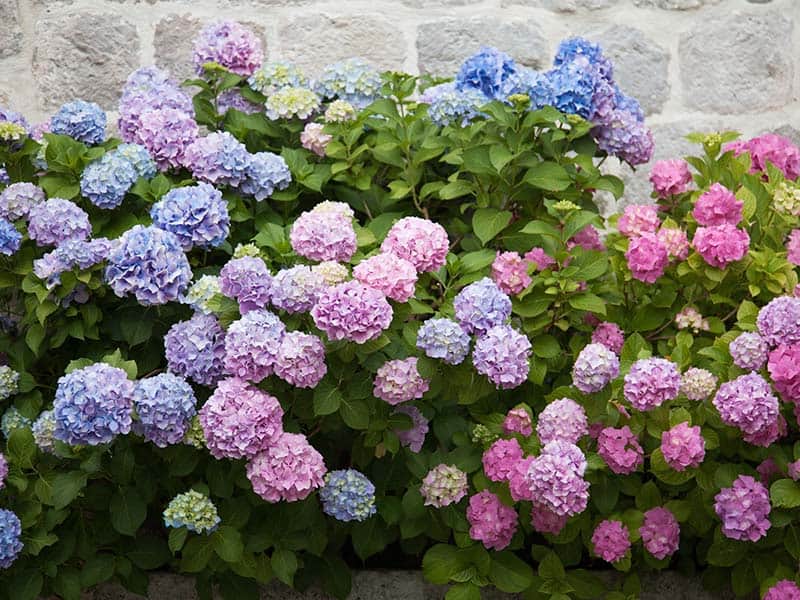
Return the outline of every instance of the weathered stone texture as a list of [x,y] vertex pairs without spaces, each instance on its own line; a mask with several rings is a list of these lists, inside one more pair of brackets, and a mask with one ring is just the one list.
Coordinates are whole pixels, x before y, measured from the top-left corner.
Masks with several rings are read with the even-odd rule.
[[637,6],[648,7],[654,7],[671,10],[684,10],[700,8],[704,6],[716,4],[722,0],[634,0],[634,4]]
[[19,52],[22,47],[22,32],[20,24],[20,17],[17,0],[0,0],[0,58],[10,56]]
[[442,75],[453,75],[466,57],[478,50],[483,45],[495,46],[512,56],[517,62],[530,67],[541,68],[549,64],[549,53],[541,30],[534,22],[525,20],[502,20],[495,18],[474,17],[474,18],[445,19],[422,24],[419,28],[417,41],[418,65],[420,72]]
[[561,13],[571,13],[583,10],[599,10],[611,7],[617,4],[619,0],[503,0],[503,5],[525,5],[540,8],[544,8]]
[[73,10],[68,12],[48,14],[38,21],[35,26],[36,42],[34,50],[32,70],[39,92],[39,104],[44,109],[52,109],[69,100],[80,98],[91,100],[108,109],[114,107],[122,86],[128,74],[140,65],[140,44],[136,27],[129,21],[114,13],[99,13],[87,10]]

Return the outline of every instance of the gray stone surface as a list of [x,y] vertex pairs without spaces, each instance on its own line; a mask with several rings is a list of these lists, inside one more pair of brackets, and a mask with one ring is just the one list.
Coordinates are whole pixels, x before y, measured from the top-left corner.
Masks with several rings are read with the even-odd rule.
[[480,3],[483,0],[399,0],[405,5],[415,8],[427,8],[459,6],[471,5]]
[[20,21],[20,15],[17,0],[0,0],[0,58],[10,56],[17,53],[21,50],[23,38]]
[[77,98],[81,98],[93,101],[108,109],[114,106],[127,75],[140,65],[140,44],[136,28],[131,22],[114,13],[102,13],[86,10],[74,10],[50,14],[40,19],[35,28],[37,38],[34,50],[32,69],[39,92],[40,106],[44,109],[53,109],[65,102]]
[[671,10],[683,10],[700,8],[704,6],[720,3],[719,2],[723,0],[634,0],[634,4],[637,6],[648,7],[654,7]]
[[419,72],[453,76],[465,58],[479,49],[483,45],[495,46],[511,55],[518,63],[539,69],[549,63],[549,54],[541,29],[533,20],[513,20],[507,21],[491,17],[475,17],[471,18],[446,19],[424,23],[419,26],[417,44]]
[[503,6],[516,4],[542,8],[561,13],[571,13],[583,10],[599,10],[611,7],[617,4],[619,0],[503,0]]
[[733,14],[729,11],[715,13],[713,18],[703,19],[690,30],[681,35],[679,50],[683,100],[687,106],[703,111],[727,114],[752,111],[762,111],[783,106],[792,99],[793,56],[779,40],[791,40],[794,24],[780,12],[749,14]]
[[336,61],[356,56],[364,58],[381,69],[401,69],[406,57],[407,41],[402,33],[390,19],[391,15],[386,17],[361,15],[335,16],[320,15],[295,17],[281,24],[279,31],[279,53],[281,58],[293,62],[313,74],[319,72],[322,67]]

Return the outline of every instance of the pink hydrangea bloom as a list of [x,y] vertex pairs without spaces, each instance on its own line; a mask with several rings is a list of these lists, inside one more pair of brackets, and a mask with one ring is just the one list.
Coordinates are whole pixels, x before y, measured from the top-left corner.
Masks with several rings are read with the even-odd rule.
[[412,420],[412,427],[408,429],[394,429],[393,431],[398,437],[402,446],[407,447],[414,453],[419,453],[422,448],[427,434],[429,430],[429,421],[424,416],[418,408],[412,405],[405,404],[397,407],[393,412],[407,414]]
[[522,459],[522,450],[517,440],[513,438],[511,439],[497,439],[483,454],[482,460],[484,472],[490,480],[499,482],[508,480],[515,464]]
[[492,265],[491,274],[492,279],[504,293],[516,295],[523,291],[531,284],[532,280],[527,271],[527,263],[518,253],[510,252],[498,252]]
[[768,490],[765,486],[750,476],[740,475],[733,483],[732,487],[722,489],[715,497],[714,509],[722,522],[722,532],[726,537],[737,540],[754,542],[764,537],[771,524],[768,518],[771,508]]
[[228,378],[219,382],[214,392],[199,411],[199,418],[208,449],[214,458],[249,458],[271,446],[282,432],[283,411],[277,399],[238,378]]
[[611,520],[605,520],[598,524],[593,533],[592,538],[592,543],[594,548],[594,552],[597,556],[610,563],[614,563],[624,558],[631,546],[629,532],[626,526],[619,521]]
[[328,144],[332,139],[332,135],[324,133],[322,124],[310,122],[305,125],[300,137],[301,145],[306,149],[320,156],[325,156],[325,151]]
[[646,233],[654,233],[660,225],[657,206],[653,204],[642,205],[636,204],[632,204],[625,207],[623,214],[619,219],[617,224],[619,232],[626,237],[632,238],[640,236]]
[[800,600],[800,589],[794,581],[784,579],[779,581],[767,591],[762,600]]
[[503,423],[503,432],[506,434],[518,433],[526,437],[532,434],[532,421],[530,412],[521,406],[508,411]]
[[520,459],[515,462],[507,478],[510,494],[512,498],[515,502],[533,500],[532,492],[527,480],[527,476],[531,465],[536,458],[532,456],[528,456]]
[[680,527],[674,515],[668,509],[661,507],[656,507],[645,512],[643,523],[639,530],[645,549],[657,559],[662,560],[675,553],[679,549],[680,535]]
[[543,248],[535,247],[530,250],[524,255],[524,259],[535,266],[536,270],[543,270],[553,268],[556,264],[556,260],[548,255]]
[[324,483],[324,477],[327,471],[322,455],[310,445],[306,437],[300,434],[283,433],[263,451],[251,459],[246,468],[248,478],[251,482],[255,493],[268,502],[275,503],[281,501],[294,502],[305,498]]
[[625,254],[628,266],[634,278],[647,283],[653,283],[663,275],[665,269],[669,262],[668,250],[656,234],[648,233],[630,240],[629,247]]
[[560,440],[575,444],[582,437],[588,433],[588,424],[584,408],[571,399],[564,398],[550,402],[539,415],[537,426],[537,435],[542,444],[546,444],[552,441]]
[[381,292],[366,286],[357,281],[348,281],[326,289],[319,297],[311,312],[315,325],[327,335],[330,340],[346,340],[362,343],[377,338],[391,323],[393,312],[391,306]]
[[778,427],[779,403],[767,381],[759,373],[752,372],[721,384],[712,402],[714,406],[718,411],[723,422],[732,427],[736,427],[752,439],[757,439],[761,436],[771,437],[773,429]]
[[586,460],[580,448],[569,443],[556,441],[547,444],[538,457],[531,461],[526,478],[530,493],[530,497],[545,505],[556,514],[570,516],[583,512],[588,504],[589,492],[589,483],[582,478],[587,465]]
[[753,433],[749,433],[743,432],[742,439],[746,442],[750,444],[766,448],[770,446],[779,439],[787,434],[787,423],[783,416],[779,413],[776,419],[763,429]]
[[517,514],[513,508],[504,505],[496,495],[486,489],[470,497],[469,505],[466,512],[467,518],[470,524],[470,537],[475,540],[481,541],[487,549],[502,550],[508,546],[517,528]]
[[650,410],[678,396],[680,388],[681,376],[677,365],[671,361],[662,358],[654,357],[635,361],[632,365],[629,372],[625,375],[623,391],[625,399],[636,409],[642,411]]
[[204,74],[203,64],[210,62],[215,62],[225,67],[234,73],[243,76],[249,76],[261,65],[263,58],[262,42],[254,33],[236,21],[222,21],[210,24],[203,28],[195,40],[192,57],[196,72],[199,76]]
[[485,376],[500,389],[511,389],[519,386],[527,380],[530,368],[529,359],[531,351],[531,344],[527,336],[506,325],[499,325],[491,328],[478,338],[473,349],[473,363],[477,372]]
[[676,228],[662,227],[657,233],[657,237],[666,249],[670,260],[676,260],[680,261],[684,260],[688,257],[689,249],[689,242],[685,231]]
[[800,479],[800,459],[792,462],[788,463],[787,467],[787,471],[789,476],[792,480],[797,481]]
[[534,502],[531,511],[531,526],[538,532],[544,534],[558,535],[563,529],[567,522],[568,517],[564,515],[558,515],[551,510],[545,505]]
[[715,183],[698,198],[692,211],[692,215],[700,226],[714,226],[728,224],[735,226],[742,220],[742,214],[743,202],[738,200],[732,192],[719,183]]
[[598,440],[598,454],[615,474],[630,474],[643,464],[644,452],[636,436],[627,425],[620,428],[605,427],[600,433]]
[[787,250],[787,260],[791,263],[797,266],[800,266],[800,229],[794,229],[789,235],[786,246]]
[[769,353],[767,367],[775,389],[779,392],[784,400],[796,402],[800,401],[800,345],[794,345],[781,344]]
[[357,247],[356,235],[352,221],[354,213],[350,207],[344,203],[326,201],[319,204],[310,211],[303,212],[295,221],[290,232],[290,240],[292,248],[297,254],[311,260],[318,261],[349,261],[355,252]]
[[663,198],[672,195],[684,193],[692,181],[691,173],[689,169],[689,165],[683,159],[670,159],[654,162],[649,179],[653,186],[653,190],[659,197]]
[[596,327],[591,336],[591,342],[597,344],[601,344],[616,354],[619,354],[624,344],[624,334],[622,330],[617,324],[609,322],[601,322]]
[[417,357],[411,357],[404,359],[390,360],[383,364],[378,370],[375,376],[373,392],[376,398],[381,399],[390,404],[394,405],[411,400],[421,398],[429,390],[429,382],[420,375],[417,369]]
[[354,278],[364,284],[380,291],[389,298],[398,302],[406,302],[414,295],[417,278],[417,272],[413,264],[390,253],[381,253],[360,262],[353,270]]
[[596,228],[592,225],[588,225],[571,237],[567,244],[568,249],[578,246],[587,251],[605,251],[605,247]]
[[751,157],[751,173],[766,172],[767,163],[770,163],[783,172],[788,179],[795,180],[800,174],[800,150],[788,138],[771,133],[767,133],[749,140],[733,142],[725,146],[725,150],[732,150],[737,157],[740,153],[749,152]]
[[392,253],[411,262],[419,272],[425,272],[436,271],[444,265],[449,248],[449,241],[445,229],[440,225],[428,220],[416,217],[405,217],[396,222],[389,231],[381,246],[381,251]]
[[692,244],[694,248],[709,265],[719,268],[725,268],[728,264],[742,259],[749,251],[750,238],[747,231],[737,228],[733,225],[728,223],[720,225],[707,227],[698,227],[695,233]]
[[690,468],[696,468],[701,464],[705,456],[705,442],[699,426],[689,426],[686,422],[682,422],[663,432],[661,440],[661,450],[666,463],[675,470],[680,472]]
[[325,348],[322,342],[317,336],[297,331],[285,333],[280,343],[274,365],[275,374],[289,384],[302,388],[315,388],[327,372],[327,366],[325,362]]

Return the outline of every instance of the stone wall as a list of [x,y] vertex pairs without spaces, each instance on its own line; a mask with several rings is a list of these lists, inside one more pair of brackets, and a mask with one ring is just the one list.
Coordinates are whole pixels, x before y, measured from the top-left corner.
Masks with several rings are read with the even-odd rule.
[[[312,71],[327,63],[357,54],[384,68],[452,75],[462,58],[482,44],[496,45],[526,65],[546,69],[559,39],[579,33],[602,42],[615,62],[617,77],[624,89],[641,100],[657,139],[656,159],[687,151],[682,135],[697,129],[735,129],[751,134],[773,129],[799,139],[800,115],[800,0],[0,0],[0,100],[37,121],[66,100],[78,97],[93,100],[112,110],[125,76],[137,66],[157,63],[182,77],[190,74],[189,58],[192,38],[204,23],[224,17],[247,22],[263,36],[269,59],[289,59]],[[623,173],[629,184],[627,201],[644,200],[644,174]]]

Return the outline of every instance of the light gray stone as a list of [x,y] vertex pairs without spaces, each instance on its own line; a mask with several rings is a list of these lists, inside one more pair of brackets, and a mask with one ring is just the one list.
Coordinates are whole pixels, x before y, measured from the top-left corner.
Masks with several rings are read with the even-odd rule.
[[36,41],[33,58],[33,73],[39,92],[40,106],[45,110],[55,108],[67,101],[79,98],[95,101],[106,109],[113,108],[128,74],[140,65],[140,43],[136,27],[117,13],[99,13],[87,10],[75,10],[50,14],[40,19],[35,25]]
[[773,132],[779,135],[786,137],[791,140],[794,144],[800,146],[800,131],[793,126],[788,124],[784,124],[776,128],[765,129],[762,133],[766,133]]
[[721,0],[634,0],[634,4],[637,6],[646,7],[654,7],[671,10],[684,10],[702,8],[700,7],[716,4]]
[[793,56],[784,43],[776,43],[776,40],[791,40],[793,28],[792,22],[781,14],[773,12],[757,14],[736,14],[720,13],[704,19],[680,38],[679,52],[684,103],[695,109],[726,114],[764,110],[781,107],[792,100]]
[[529,20],[503,20],[491,17],[475,17],[471,18],[452,18],[424,23],[419,26],[417,44],[419,72],[453,76],[465,58],[484,45],[494,46],[511,55],[517,62],[530,67],[541,68],[550,62],[544,38],[540,29],[535,23]]
[[439,7],[462,6],[480,3],[483,0],[400,0],[405,5],[416,8],[434,8]]
[[589,38],[601,44],[605,55],[613,61],[615,80],[623,91],[639,101],[646,114],[660,113],[669,96],[670,88],[668,80],[668,70],[670,57],[668,51],[656,42],[646,37],[643,32],[632,27],[616,25],[595,34],[589,34]]
[[406,56],[407,41],[404,35],[391,20],[378,16],[356,15],[342,15],[333,17],[325,15],[302,15],[284,22],[279,28],[280,48],[281,58],[290,61],[312,74],[318,73],[324,66],[347,58],[356,57],[364,58],[380,69],[402,69]]
[[17,0],[0,0],[0,58],[7,57],[15,54],[21,51],[23,37],[20,22],[20,15]]
[[571,13],[583,10],[599,10],[611,7],[617,4],[619,0],[503,0],[503,6],[514,5],[523,5],[540,8],[544,8],[561,13]]

